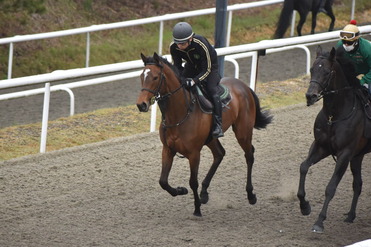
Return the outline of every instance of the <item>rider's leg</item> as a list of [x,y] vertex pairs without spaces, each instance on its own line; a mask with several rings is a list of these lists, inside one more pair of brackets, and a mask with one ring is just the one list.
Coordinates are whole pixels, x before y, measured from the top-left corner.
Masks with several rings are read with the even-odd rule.
[[224,136],[222,126],[222,106],[219,94],[218,93],[218,87],[220,80],[220,76],[216,67],[211,72],[207,79],[206,86],[209,95],[211,99],[212,103],[214,107],[213,110],[213,117],[214,121],[212,135],[215,138],[223,137]]
[[212,132],[212,136],[215,138],[223,137],[224,136],[222,126],[222,106],[220,98],[221,97],[217,94],[216,94],[212,96],[212,99],[214,107],[213,113],[214,119],[214,128]]

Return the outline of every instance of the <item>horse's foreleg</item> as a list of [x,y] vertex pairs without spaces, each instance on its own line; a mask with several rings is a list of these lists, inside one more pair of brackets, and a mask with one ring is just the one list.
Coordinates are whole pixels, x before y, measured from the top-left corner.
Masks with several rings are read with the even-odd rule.
[[196,154],[195,154],[190,157],[189,156],[190,170],[191,171],[189,183],[194,195],[194,204],[195,208],[194,213],[195,216],[202,216],[200,208],[201,207],[201,203],[200,198],[198,194],[198,185],[199,187],[198,180],[198,174],[200,159],[200,153]]
[[210,149],[213,155],[213,162],[207,174],[202,183],[202,187],[200,195],[201,203],[205,204],[207,203],[209,199],[207,190],[213,177],[215,174],[217,169],[223,158],[225,154],[225,150],[218,139],[215,139],[215,140],[208,144],[208,146]]
[[300,17],[297,27],[297,32],[299,37],[300,36],[302,35],[301,33],[302,27],[304,24],[306,20],[307,16],[308,13],[299,13]]
[[173,196],[182,195],[188,194],[188,190],[184,187],[180,187],[174,188],[169,185],[168,181],[168,177],[171,170],[175,153],[170,150],[169,148],[163,147],[162,154],[162,168],[159,183],[162,188],[168,192]]
[[313,232],[318,232],[322,233],[324,229],[324,225],[323,224],[324,220],[326,220],[329,203],[335,195],[336,189],[344,174],[348,166],[349,162],[349,158],[344,155],[342,157],[338,157],[338,159],[336,163],[335,170],[331,178],[329,183],[326,188],[325,193],[325,200],[321,211],[312,229]]
[[300,166],[300,177],[299,186],[297,194],[297,196],[300,202],[300,206],[301,212],[304,215],[309,215],[311,212],[311,207],[309,201],[306,200],[305,184],[306,176],[310,167],[322,159],[329,155],[329,153],[325,151],[325,150],[321,148],[314,142],[313,142],[309,151],[308,155],[306,159]]
[[329,28],[328,32],[329,31],[333,31],[334,29],[335,19],[336,21],[335,14],[334,16],[332,8],[330,5],[327,9],[326,7],[327,15],[331,18],[331,22]]
[[353,159],[350,163],[350,165],[351,171],[353,175],[353,197],[351,206],[350,210],[347,214],[347,219],[346,217],[345,222],[347,222],[352,223],[356,217],[356,209],[358,201],[358,199],[361,193],[362,189],[362,183],[361,169],[362,161],[364,156],[357,156],[359,157]]

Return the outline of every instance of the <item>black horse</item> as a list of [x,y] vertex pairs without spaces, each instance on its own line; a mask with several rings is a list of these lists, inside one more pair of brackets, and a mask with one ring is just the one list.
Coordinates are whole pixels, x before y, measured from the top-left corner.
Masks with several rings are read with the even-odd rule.
[[323,222],[326,218],[328,206],[330,201],[334,196],[336,189],[346,170],[350,161],[350,167],[353,177],[353,198],[350,209],[344,222],[353,222],[356,216],[356,208],[358,199],[362,189],[361,166],[365,154],[371,151],[371,134],[369,133],[371,129],[369,117],[365,108],[365,103],[368,99],[367,91],[364,93],[364,87],[360,86],[359,80],[355,77],[354,68],[350,62],[345,60],[341,55],[341,50],[332,49],[330,53],[322,53],[320,46],[317,50],[317,57],[311,69],[311,78],[309,87],[306,94],[307,102],[308,107],[323,97],[323,106],[316,118],[314,125],[314,141],[311,146],[307,157],[300,167],[300,181],[297,195],[300,201],[300,207],[303,215],[309,215],[311,211],[310,202],[306,200],[305,183],[307,173],[310,167],[331,154],[336,162],[334,172],[326,188],[324,205],[312,229],[315,232],[323,232],[324,228]]
[[283,6],[274,36],[274,38],[282,38],[290,24],[292,18],[292,14],[295,9],[298,12],[300,16],[299,22],[297,26],[297,32],[300,37],[301,35],[301,31],[302,27],[306,20],[307,16],[310,11],[312,12],[312,19],[311,34],[314,34],[315,31],[317,15],[319,12],[321,1],[326,1],[324,8],[327,12],[326,14],[331,18],[331,22],[329,27],[329,31],[332,31],[334,29],[335,17],[333,13],[332,6],[334,0],[285,0]]

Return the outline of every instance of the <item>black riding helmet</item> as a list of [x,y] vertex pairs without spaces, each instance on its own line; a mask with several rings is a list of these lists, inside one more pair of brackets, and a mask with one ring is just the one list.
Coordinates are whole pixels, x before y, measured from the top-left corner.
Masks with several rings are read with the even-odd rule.
[[180,22],[176,24],[173,29],[173,39],[174,43],[183,43],[185,42],[194,35],[194,31],[193,33],[192,29],[191,25],[186,22]]

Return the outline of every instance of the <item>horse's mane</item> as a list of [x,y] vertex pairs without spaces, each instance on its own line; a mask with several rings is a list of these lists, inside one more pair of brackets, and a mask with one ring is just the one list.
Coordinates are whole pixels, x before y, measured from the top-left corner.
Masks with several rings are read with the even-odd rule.
[[360,83],[356,76],[357,76],[354,63],[351,59],[344,55],[345,50],[344,49],[342,46],[336,49],[336,61],[338,62],[342,69],[346,78],[350,85],[351,86],[356,87],[360,86]]
[[[182,82],[180,73],[177,67],[168,61],[165,57],[159,56],[159,58],[165,65],[169,66],[171,70],[175,73],[175,75],[179,80],[180,82],[181,80]],[[156,62],[154,58],[155,57],[148,56],[146,62],[148,63],[152,63],[156,64]]]

